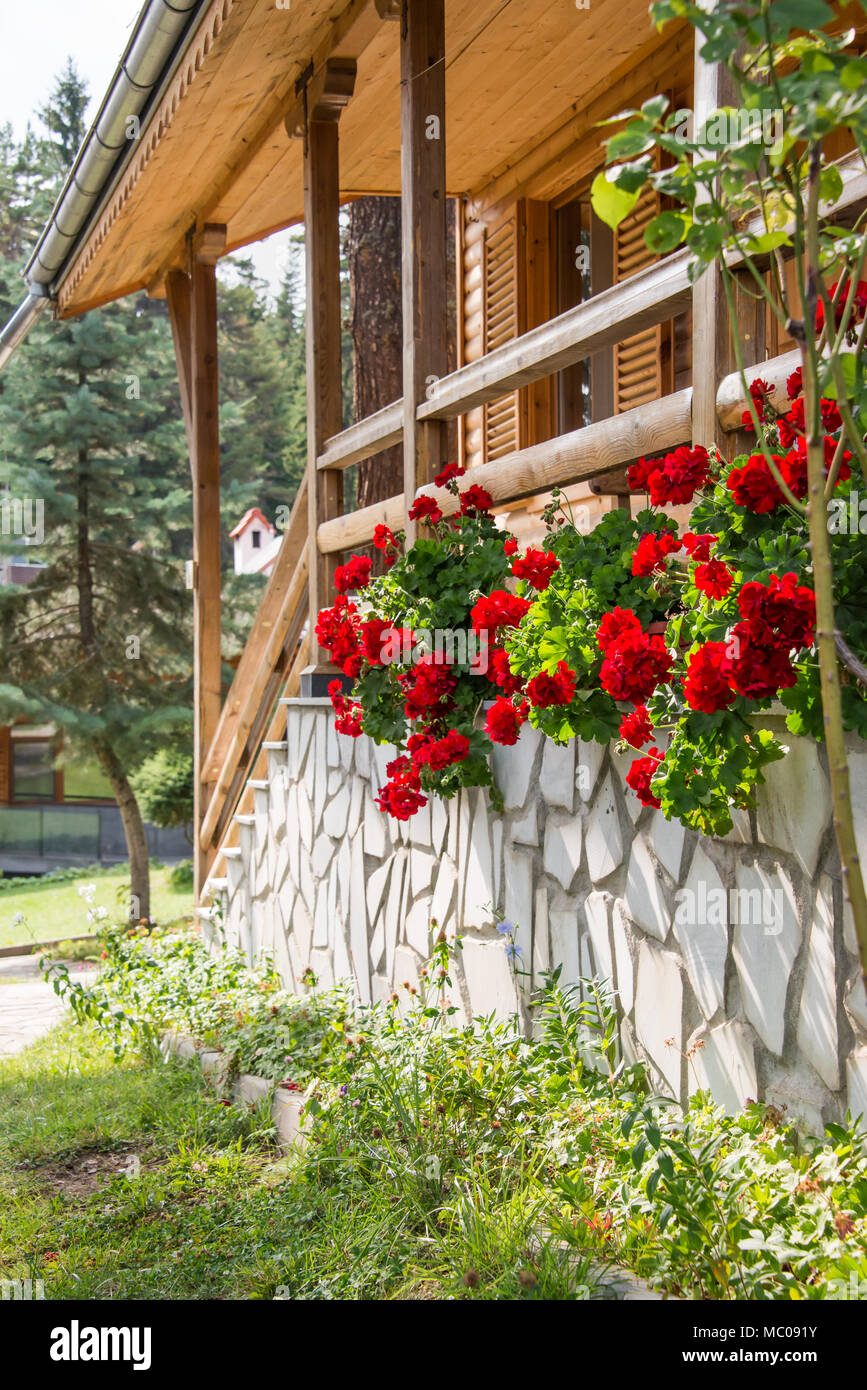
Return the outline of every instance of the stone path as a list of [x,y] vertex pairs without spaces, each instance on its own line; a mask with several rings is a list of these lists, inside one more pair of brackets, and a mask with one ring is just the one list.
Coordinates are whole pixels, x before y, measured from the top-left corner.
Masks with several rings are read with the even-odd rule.
[[[14,1055],[49,1031],[63,1017],[65,1006],[42,976],[36,956],[20,956],[0,959],[0,1058]],[[94,972],[91,967],[81,971],[81,965],[72,964],[69,971],[93,978]]]

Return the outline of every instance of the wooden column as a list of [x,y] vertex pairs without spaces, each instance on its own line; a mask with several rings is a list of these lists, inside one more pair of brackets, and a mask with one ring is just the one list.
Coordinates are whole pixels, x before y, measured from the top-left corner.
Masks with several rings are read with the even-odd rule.
[[[750,277],[742,271],[734,277],[735,323],[731,326],[721,272],[715,263],[706,271],[693,290],[692,361],[693,385],[693,445],[717,446],[723,454],[731,454],[737,441],[720,428],[716,410],[716,393],[721,380],[736,368],[731,329],[738,334],[745,364],[751,365],[765,359],[765,307],[749,293]],[[706,39],[697,32],[695,41],[693,106],[696,133],[700,131],[711,114],[722,107],[736,104],[736,95],[730,75],[724,66],[706,62],[699,53]]]
[[304,203],[306,274],[306,336],[308,493],[309,599],[311,663],[302,673],[300,691],[306,697],[326,695],[329,682],[339,674],[315,640],[314,629],[318,612],[334,600],[334,571],[340,556],[320,554],[316,538],[320,523],[343,514],[343,470],[316,468],[326,440],[342,430],[342,391],[339,214],[340,199],[338,133],[339,118],[354,89],[356,66],[354,59],[330,59],[319,72],[297,87],[298,102],[285,121],[288,134],[304,139]]
[[221,556],[216,262],[226,249],[226,228],[209,224],[192,240],[190,274],[174,270],[167,275],[166,290],[175,346],[182,403],[189,446],[193,489],[194,691],[194,824],[195,892],[198,900],[209,863],[199,841],[199,832],[213,787],[201,781],[205,756],[216,731],[221,707]]
[[[445,41],[444,0],[405,0],[401,23],[401,163],[404,440],[404,493],[408,509],[419,486],[429,483],[445,461],[445,423],[434,420],[418,422],[415,409],[435,388],[436,380],[447,374],[447,232],[445,162]],[[416,527],[407,521],[407,540],[412,541]]]

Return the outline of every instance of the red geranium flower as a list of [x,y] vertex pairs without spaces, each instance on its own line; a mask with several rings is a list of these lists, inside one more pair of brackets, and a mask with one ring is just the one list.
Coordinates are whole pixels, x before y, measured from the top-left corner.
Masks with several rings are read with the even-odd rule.
[[523,682],[521,678],[512,673],[507,653],[502,648],[495,648],[491,651],[487,673],[488,680],[499,687],[506,696],[519,692],[523,687]]
[[627,479],[630,489],[634,491],[646,491],[648,486],[648,480],[650,473],[659,467],[662,461],[658,459],[648,459],[641,457],[627,469]]
[[667,678],[673,660],[660,635],[649,636],[640,630],[627,630],[608,646],[600,673],[600,685],[616,700],[639,704],[646,703],[660,681]]
[[652,506],[688,503],[692,500],[697,489],[705,485],[710,477],[710,459],[707,449],[701,446],[691,449],[686,446],[681,446],[667,455],[661,463],[647,475],[647,485]]
[[511,700],[499,696],[486,714],[486,731],[493,742],[503,745],[510,746],[517,742],[524,717],[523,709],[517,709]]
[[710,549],[718,542],[719,537],[712,533],[705,533],[697,534],[687,530],[682,537],[682,542],[692,561],[698,563],[706,562],[710,557]]
[[715,600],[719,600],[725,597],[730,590],[734,581],[734,575],[723,562],[716,560],[711,560],[698,566],[694,575],[694,581],[698,589],[707,596]]
[[439,739],[432,739],[425,736],[422,743],[416,748],[413,758],[413,768],[426,765],[435,770],[441,770],[453,763],[465,760],[469,753],[470,743],[469,738],[452,729],[448,734]]
[[508,558],[516,554],[518,547],[518,540],[513,536],[509,536],[504,543],[503,547],[504,553]]
[[786,387],[789,400],[793,400],[801,394],[802,389],[802,368],[798,367],[787,379]]
[[531,547],[523,558],[515,559],[512,568],[512,574],[517,578],[526,580],[538,591],[545,591],[549,586],[552,575],[560,568],[560,563],[553,552],[536,549]]
[[647,755],[634,761],[626,776],[626,782],[634,791],[643,805],[659,809],[661,804],[659,798],[651,790],[651,780],[663,760],[664,756],[658,748],[652,746]]
[[359,737],[363,731],[362,726],[363,710],[361,704],[347,699],[339,680],[334,680],[329,684],[328,691],[336,715],[335,728],[337,732],[352,737]]
[[345,594],[351,590],[365,588],[369,582],[372,565],[372,560],[368,557],[364,557],[353,554],[348,562],[335,570],[334,581],[338,593]]
[[511,594],[505,590],[495,590],[488,596],[484,596],[477,601],[471,612],[471,620],[474,631],[481,632],[496,633],[500,627],[517,627],[524,615],[532,605],[530,601]]
[[623,716],[619,729],[620,737],[633,747],[639,749],[651,740],[653,735],[653,727],[646,708],[643,704],[637,706],[632,712]]
[[[750,456],[746,464],[741,468],[732,469],[727,478],[726,485],[736,504],[758,514],[770,512],[784,500],[781,492],[762,455],[756,454]],[[773,455],[779,468],[782,463],[780,456]]]
[[538,708],[568,705],[572,700],[576,685],[576,675],[564,661],[560,661],[553,676],[543,671],[527,682],[527,696],[531,705]]
[[708,642],[690,657],[684,687],[684,697],[691,708],[707,713],[712,713],[726,708],[733,702],[734,694],[722,672],[722,668],[726,655],[726,645],[721,642]]
[[427,799],[418,788],[403,780],[386,783],[376,801],[380,810],[401,821],[407,821],[420,809],[427,804]]
[[648,533],[641,537],[633,557],[632,572],[634,576],[648,576],[657,569],[664,570],[666,556],[681,549],[681,542],[671,531],[664,531],[660,534]]
[[737,693],[751,699],[771,698],[780,690],[796,684],[797,677],[786,650],[775,645],[773,631],[761,621],[745,620],[735,625],[731,632],[725,656],[720,665],[720,672]]
[[767,585],[756,582],[745,583],[738,596],[738,607],[743,618],[752,622],[765,624],[774,633],[774,644],[787,650],[811,646],[814,638],[816,613],[815,594],[809,587],[798,585],[797,576],[790,571],[781,579],[773,573]]
[[473,485],[460,494],[460,507],[461,513],[470,517],[487,514],[491,508],[493,500],[490,494],[479,485]]
[[433,525],[442,520],[442,512],[435,499],[427,495],[423,495],[415,500],[410,509],[409,514],[409,520],[420,520],[428,518]]
[[456,462],[452,462],[447,464],[436,476],[434,480],[436,486],[445,486],[452,480],[462,476],[466,473],[466,469],[461,467]]
[[452,706],[451,696],[456,684],[456,678],[447,663],[434,657],[427,657],[418,662],[410,671],[399,676],[398,680],[405,693],[405,711],[407,718],[414,719],[429,716],[432,712],[443,713]]
[[611,612],[604,615],[597,630],[596,641],[601,651],[606,652],[612,644],[617,641],[622,634],[629,632],[642,633],[641,624],[635,613],[631,610],[615,607]]

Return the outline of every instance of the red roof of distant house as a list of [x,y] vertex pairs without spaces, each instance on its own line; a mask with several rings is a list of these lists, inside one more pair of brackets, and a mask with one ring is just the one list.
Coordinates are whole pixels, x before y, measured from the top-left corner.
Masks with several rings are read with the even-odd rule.
[[271,534],[275,533],[275,529],[257,506],[247,511],[237,526],[230,533],[230,538],[234,539],[245,531],[252,522],[258,520]]

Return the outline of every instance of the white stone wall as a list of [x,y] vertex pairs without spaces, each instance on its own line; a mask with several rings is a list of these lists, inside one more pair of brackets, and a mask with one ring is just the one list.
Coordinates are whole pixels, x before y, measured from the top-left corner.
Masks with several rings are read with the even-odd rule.
[[[564,982],[594,975],[609,980],[618,993],[623,1052],[647,1060],[660,1087],[683,1100],[700,1085],[732,1110],[752,1096],[786,1107],[815,1131],[826,1120],[867,1111],[867,1003],[842,894],[822,753],[808,740],[791,740],[788,758],[770,767],[754,814],[741,814],[726,840],[706,839],[640,805],[623,780],[633,758],[591,743],[559,748],[527,727],[514,749],[498,748],[493,762],[506,807],[502,816],[492,814],[484,794],[474,790],[447,804],[435,799],[407,825],[383,816],[373,802],[395,750],[336,735],[328,700],[287,701],[286,742],[269,750],[269,779],[255,790],[255,815],[240,818],[240,847],[225,852],[223,878],[214,882],[226,939],[257,957],[270,952],[289,986],[296,988],[309,965],[323,985],[351,976],[362,1001],[382,1000],[414,983],[428,954],[430,920],[463,935],[454,984],[459,1017],[526,1009],[527,991],[552,964],[562,964]],[[867,750],[854,741],[850,755],[863,861],[867,864]],[[516,923],[526,974],[517,984],[500,938],[489,924],[494,911]]]

